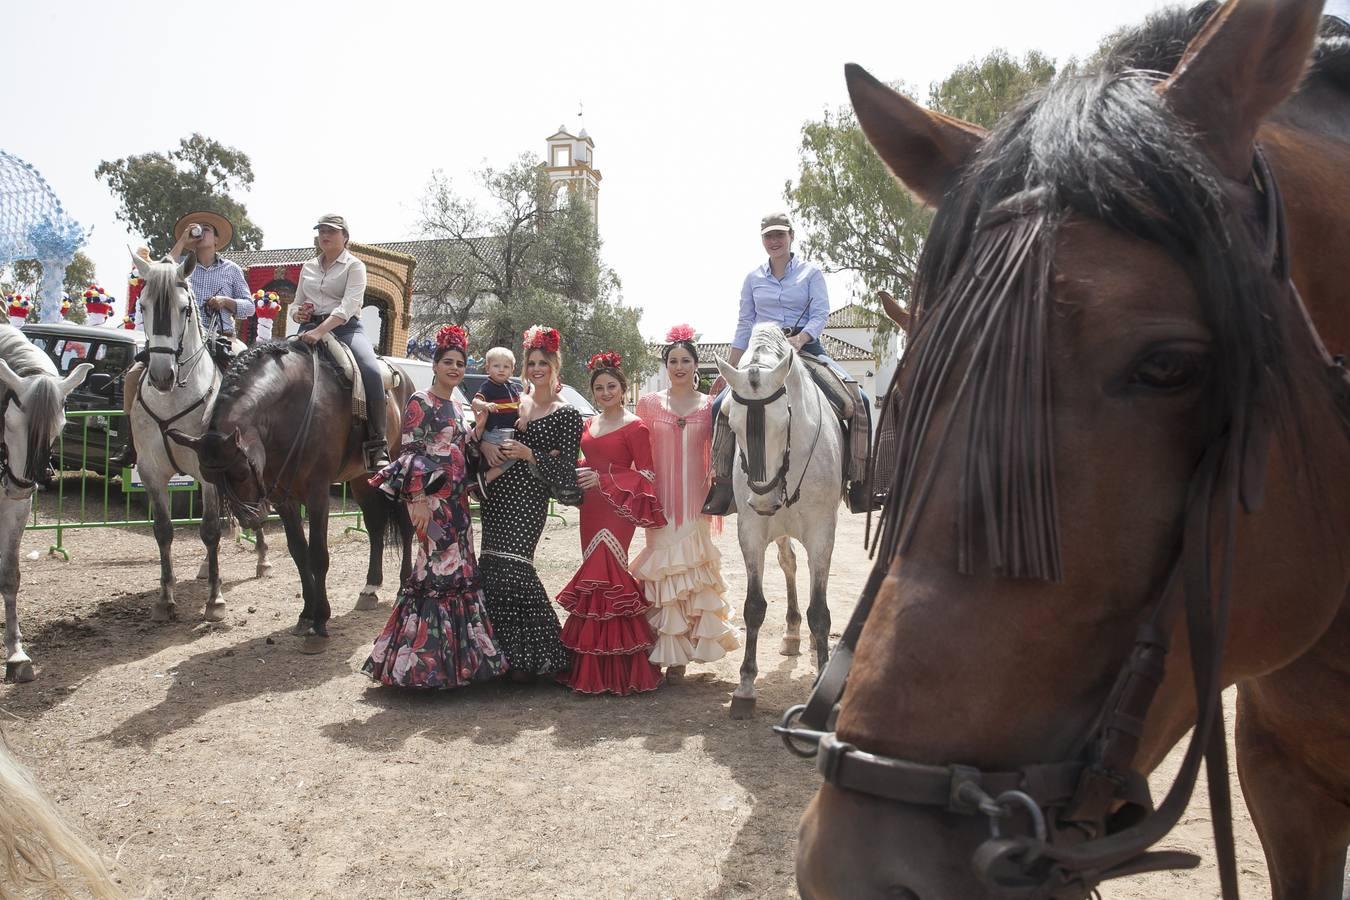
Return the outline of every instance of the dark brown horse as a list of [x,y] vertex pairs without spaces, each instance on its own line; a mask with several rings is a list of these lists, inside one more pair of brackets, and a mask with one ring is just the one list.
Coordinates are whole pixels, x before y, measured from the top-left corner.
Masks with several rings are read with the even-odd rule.
[[[403,555],[401,578],[409,575],[411,527],[406,517],[368,484],[361,450],[365,432],[351,413],[351,393],[323,351],[295,340],[258,345],[235,360],[225,377],[204,434],[198,439],[170,431],[172,439],[196,451],[204,477],[217,487],[244,527],[258,527],[272,504],[284,523],[288,546],[301,578],[304,602],[294,633],[305,636],[304,652],[318,652],[326,648],[331,611],[325,582],[330,562],[327,539],[331,484],[346,481],[362,511],[370,542],[367,582],[357,598],[356,609],[374,609],[383,579],[382,553],[386,528],[392,517],[399,526]],[[398,452],[401,414],[413,390],[405,374],[401,386],[389,392],[385,411],[391,452]],[[308,519],[308,540],[303,528]]]
[[[1277,900],[1340,899],[1350,824],[1350,476],[1350,392],[1338,355],[1350,348],[1350,40],[1320,17],[1321,0],[1234,0],[1152,18],[1097,70],[1067,74],[1007,117],[994,133],[924,110],[851,65],[846,74],[857,117],[876,150],[908,187],[939,209],[913,286],[917,327],[886,411],[899,447],[876,571],[805,715],[826,781],[803,817],[796,872],[804,897],[979,898],[1082,898],[1106,878],[1196,863],[1185,854],[1148,853],[1184,813],[1201,761],[1207,762],[1223,893],[1234,896],[1221,690],[1238,685],[1237,758],[1245,799],[1265,849]],[[1155,808],[1144,778],[1195,725],[1177,781]],[[827,714],[855,657],[833,733]]]

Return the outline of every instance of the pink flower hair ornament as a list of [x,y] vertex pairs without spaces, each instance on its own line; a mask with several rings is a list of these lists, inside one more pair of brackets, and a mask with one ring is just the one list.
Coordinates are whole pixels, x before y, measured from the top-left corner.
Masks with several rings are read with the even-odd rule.
[[680,341],[694,341],[696,334],[694,328],[688,324],[678,324],[670,328],[665,337],[667,343],[672,343]]

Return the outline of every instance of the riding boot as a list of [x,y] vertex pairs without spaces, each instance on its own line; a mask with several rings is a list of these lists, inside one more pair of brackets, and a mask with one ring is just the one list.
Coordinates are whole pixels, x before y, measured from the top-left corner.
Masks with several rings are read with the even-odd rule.
[[867,512],[880,508],[885,499],[885,492],[869,491],[867,480],[867,471],[871,441],[871,423],[870,408],[863,400],[859,386],[856,382],[851,381],[846,383],[853,397],[855,411],[852,419],[844,423],[847,436],[848,453],[847,474],[847,502],[851,513]]
[[731,476],[735,453],[735,436],[722,415],[715,421],[711,455],[713,474],[712,484],[701,511],[703,515],[716,516],[727,516],[735,513],[735,499]]
[[371,474],[377,473],[389,465],[388,448],[382,429],[372,416],[367,422],[367,438],[362,447],[367,472]]
[[126,437],[126,442],[122,450],[108,460],[109,473],[136,466],[137,456],[134,440],[134,431],[131,426],[130,414],[139,390],[140,382],[144,372],[144,362],[137,362],[127,369],[123,381],[123,410],[125,415],[123,420]]

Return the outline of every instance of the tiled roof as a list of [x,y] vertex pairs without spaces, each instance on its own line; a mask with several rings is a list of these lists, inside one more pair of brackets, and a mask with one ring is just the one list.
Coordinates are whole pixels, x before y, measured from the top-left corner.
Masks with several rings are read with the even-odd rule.
[[878,313],[856,303],[851,303],[831,312],[827,320],[826,328],[874,328],[878,326],[880,317]]
[[[822,337],[822,344],[831,358],[838,362],[853,361],[870,361],[875,358],[870,351],[845,341],[833,337],[827,334]],[[698,345],[700,358],[705,368],[712,365],[713,356],[720,356],[725,359],[731,354],[731,343],[708,343],[700,342]],[[657,357],[665,343],[652,343],[648,347]]]

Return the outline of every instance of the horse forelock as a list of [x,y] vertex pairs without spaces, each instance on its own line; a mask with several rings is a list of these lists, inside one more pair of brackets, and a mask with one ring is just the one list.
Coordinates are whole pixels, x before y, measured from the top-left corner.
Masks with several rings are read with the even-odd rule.
[[151,333],[161,336],[171,335],[178,290],[186,290],[190,303],[192,299],[190,282],[180,276],[177,266],[169,262],[157,262],[152,264],[145,281],[142,296],[145,300],[150,313]]
[[[916,273],[913,299],[919,322],[883,412],[897,433],[888,459],[877,459],[875,466],[892,466],[896,476],[882,520],[883,560],[905,549],[919,522],[936,466],[950,440],[963,440],[957,521],[958,564],[963,573],[973,570],[977,522],[991,569],[1004,575],[1059,580],[1061,572],[1054,478],[1050,371],[1047,336],[1054,252],[1061,225],[1071,217],[1089,218],[1158,246],[1192,273],[1204,317],[1214,337],[1213,408],[1224,409],[1232,422],[1261,395],[1290,393],[1282,315],[1267,261],[1215,169],[1154,90],[1159,73],[1105,70],[1062,78],[1008,116],[983,147],[934,218]],[[949,389],[958,392],[946,415],[965,410],[964,435],[946,426],[935,444],[928,441],[934,411]],[[1261,403],[1272,411],[1287,411],[1288,403]]]

